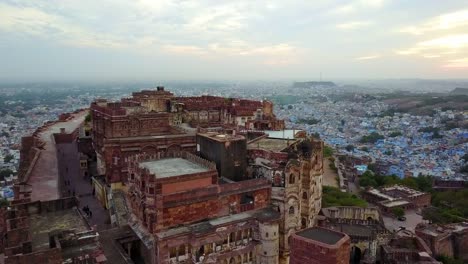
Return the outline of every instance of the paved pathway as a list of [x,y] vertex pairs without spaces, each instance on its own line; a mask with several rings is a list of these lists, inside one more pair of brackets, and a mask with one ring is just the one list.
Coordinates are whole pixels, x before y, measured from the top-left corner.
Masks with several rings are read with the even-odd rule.
[[405,213],[406,220],[404,221],[400,221],[397,219],[393,217],[384,215],[383,218],[385,226],[388,230],[393,231],[397,231],[401,228],[399,227],[403,227],[406,229],[414,232],[417,224],[425,222],[420,214],[415,210],[407,210]]
[[53,133],[60,133],[60,128],[64,128],[67,133],[74,131],[84,121],[87,111],[83,111],[73,115],[75,117],[65,122],[58,122],[39,134],[40,138],[45,144],[35,165],[32,170],[28,180],[28,183],[32,185],[32,201],[40,200],[45,201],[52,200],[60,198],[59,188],[59,179],[56,147],[53,140]]
[[57,144],[57,155],[59,167],[59,172],[63,181],[61,184],[61,188],[63,197],[74,195],[78,196],[80,201],[80,209],[87,205],[92,213],[92,217],[88,218],[88,221],[91,225],[96,226],[98,231],[108,229],[110,228],[109,212],[102,207],[98,200],[94,197],[90,178],[81,176],[79,166],[79,155],[76,142],[68,143]]
[[339,188],[339,185],[337,179],[339,177],[337,172],[333,171],[330,167],[330,161],[328,158],[324,158],[324,168],[323,181],[323,185],[328,186],[330,186]]

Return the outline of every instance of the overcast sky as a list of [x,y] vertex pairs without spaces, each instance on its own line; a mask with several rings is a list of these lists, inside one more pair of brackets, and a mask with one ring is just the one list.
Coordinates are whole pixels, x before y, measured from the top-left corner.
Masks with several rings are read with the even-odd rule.
[[280,0],[276,1],[242,0],[173,1],[163,0],[41,0],[24,1],[0,0],[0,80],[129,80],[136,80],[255,79],[259,80],[290,79],[316,80],[322,71],[323,79],[349,78],[468,78],[468,0],[363,0],[347,1],[325,0]]

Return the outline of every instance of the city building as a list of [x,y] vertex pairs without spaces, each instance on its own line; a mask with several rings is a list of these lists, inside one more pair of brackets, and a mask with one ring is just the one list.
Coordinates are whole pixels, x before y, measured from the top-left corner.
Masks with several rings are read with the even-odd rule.
[[351,245],[351,263],[375,263],[377,256],[377,250],[379,246],[385,243],[390,233],[385,227],[382,217],[377,207],[368,207],[364,208],[353,206],[338,206],[336,207],[332,207],[322,208],[321,213],[319,217],[318,226],[341,232],[346,234],[350,237]]
[[454,224],[441,225],[431,224],[420,224],[417,226],[415,231],[416,235],[423,239],[432,251],[435,256],[441,256],[441,255],[459,259],[468,262],[468,223],[456,223]]
[[137,233],[143,233],[151,237],[153,247],[145,249],[154,257],[154,262],[149,259],[147,263],[188,263],[196,262],[211,263],[279,263],[279,222],[281,215],[271,208],[271,184],[265,179],[254,179],[237,182],[224,178],[219,178],[215,163],[203,159],[187,152],[175,152],[155,155],[142,154],[129,159],[129,174],[127,200],[132,212],[131,225]]
[[280,226],[280,253],[282,262],[286,261],[290,253],[289,236],[301,229],[314,226],[317,222],[317,217],[321,207],[323,167],[323,142],[310,137],[305,137],[303,131],[287,131],[262,135],[249,141],[247,146],[249,164],[248,173],[248,178],[266,178],[272,185],[272,204],[282,216]]
[[3,246],[5,257],[4,264],[37,263],[51,264],[74,263],[108,263],[99,240],[99,235],[88,223],[77,207],[79,203],[75,197],[72,197],[44,202],[39,201],[17,204],[8,208],[2,215],[1,221],[5,224],[5,235],[3,239]]
[[122,182],[126,181],[128,176],[127,165],[129,156],[141,153],[173,152],[182,150],[195,152],[195,133],[172,125],[171,103],[172,93],[165,91],[162,86],[156,90],[133,93],[133,98],[125,98],[118,102],[109,102],[105,100],[99,100],[91,104],[92,120],[92,137],[97,156],[97,170],[99,175],[105,175],[105,179],[112,189],[122,187]]
[[378,189],[370,188],[364,191],[363,196],[366,200],[380,207],[383,213],[391,213],[392,209],[396,207],[400,207],[404,209],[408,209],[412,208],[419,209],[424,208],[430,205],[431,199],[431,194],[415,190],[405,186],[395,185],[388,187],[383,187]]
[[90,108],[92,113],[92,136],[97,155],[97,167],[99,175],[105,175],[106,182],[113,188],[121,188],[128,176],[127,166],[128,157],[140,153],[149,153],[183,151],[196,152],[196,134],[200,128],[216,128],[255,129],[266,128],[275,130],[284,129],[284,121],[276,119],[273,113],[273,107],[272,102],[210,96],[190,97],[175,97],[171,92],[165,91],[163,86],[155,90],[145,90],[133,93],[131,98],[124,98],[117,102],[111,102],[101,99],[92,103]]
[[441,264],[441,262],[436,261],[433,257],[432,252],[426,243],[422,239],[415,235],[411,232],[406,230],[402,230],[397,233],[384,245],[380,246],[380,255],[379,262],[386,264],[402,264],[406,263],[425,264]]
[[289,239],[291,251],[289,264],[302,264],[306,263],[311,264],[348,264],[350,260],[350,238],[346,234],[328,229],[319,227],[315,227],[311,228],[308,228],[291,235]]
[[[287,263],[290,255],[289,236],[301,229],[315,226],[321,206],[323,163],[323,142],[309,137],[302,130],[284,130],[284,121],[276,118],[271,102],[209,96],[191,97],[175,97],[161,86],[156,89],[133,93],[131,98],[124,98],[117,102],[98,99],[91,104],[90,117],[83,111],[61,116],[61,121],[49,123],[39,129],[30,137],[25,137],[22,152],[22,181],[14,186],[16,199],[11,203],[20,207],[29,202],[44,199],[55,202],[54,196],[75,196],[74,186],[78,183],[82,191],[75,193],[100,216],[100,221],[85,216],[84,225],[90,227],[89,220],[94,222],[93,230],[99,229],[99,235],[89,247],[86,258],[100,256],[93,262],[126,263],[132,261],[150,263]],[[51,222],[81,241],[79,234],[86,229],[73,227],[81,223],[79,219],[66,219],[73,222],[68,225]],[[45,178],[40,175],[40,170],[54,172],[46,178],[51,181],[46,192],[38,181]],[[83,215],[77,203],[67,202],[66,211]],[[24,244],[36,234],[24,235]],[[19,251],[15,251],[9,259],[18,258]],[[59,244],[50,241],[49,250]],[[49,212],[45,204],[40,214]],[[107,213],[110,223],[104,223]],[[24,256],[35,251],[26,250]],[[94,195],[100,202],[92,201]]]

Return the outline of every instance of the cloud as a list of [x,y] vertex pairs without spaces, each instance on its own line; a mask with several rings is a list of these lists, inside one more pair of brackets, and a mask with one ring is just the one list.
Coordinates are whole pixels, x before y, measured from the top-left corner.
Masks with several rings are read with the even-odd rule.
[[299,49],[296,47],[286,43],[271,45],[261,45],[257,46],[240,40],[233,40],[226,43],[212,43],[206,46],[195,46],[173,45],[167,45],[163,46],[164,50],[171,53],[176,54],[203,56],[209,58],[230,56],[251,57],[263,57],[268,65],[283,65],[297,60],[297,54]]
[[205,55],[206,53],[206,51],[202,48],[194,46],[176,45],[165,45],[162,47],[165,51],[176,54],[189,55]]
[[441,55],[435,54],[423,54],[425,55],[421,55],[425,58],[437,58],[441,57]]
[[468,34],[460,34],[458,35],[451,35],[434,39],[422,42],[417,45],[421,47],[421,49],[439,48],[444,49],[457,49],[461,48],[468,47]]
[[336,25],[336,28],[344,30],[351,30],[360,28],[365,27],[371,25],[371,22],[369,21],[352,21],[350,22],[344,23]]
[[405,27],[399,30],[400,32],[412,34],[417,35],[421,35],[435,31],[440,31],[453,29],[461,27],[468,26],[468,9],[464,9],[466,10],[462,10],[455,12],[449,13],[438,16],[418,25],[411,26]]
[[[214,4],[201,2],[177,2],[165,0],[159,1],[146,0],[130,1],[106,1],[95,3],[74,4],[51,0],[44,3],[27,3],[17,5],[0,3],[0,30],[16,34],[28,34],[72,46],[100,48],[117,48],[135,52],[159,52],[183,55],[209,56],[215,54],[220,54],[228,56],[258,56],[280,58],[291,55],[296,48],[287,43],[271,41],[266,44],[250,40],[244,32],[249,27],[249,19],[262,17],[255,10],[263,8],[271,11],[272,5],[253,9],[251,1],[227,2]],[[108,4],[112,4],[113,10],[105,16],[99,16],[100,12],[108,9]]]
[[355,58],[355,60],[370,60],[377,59],[382,57],[381,55],[375,54],[376,55],[372,55],[360,57]]
[[58,42],[66,43],[72,46],[102,47],[109,48],[119,48],[125,46],[125,41],[102,32],[97,32],[83,28],[69,21],[65,18],[57,15],[49,14],[37,9],[29,7],[21,8],[0,3],[0,30],[12,33],[16,33],[27,34],[49,39],[51,38]]
[[454,54],[468,49],[468,34],[459,34],[457,35],[450,35],[420,42],[416,44],[412,47],[407,49],[395,51],[397,55],[424,55],[428,53],[435,55],[443,55]]
[[468,68],[468,58],[463,58],[459,59],[450,60],[442,67],[449,68]]
[[329,14],[338,15],[344,15],[354,13],[360,10],[371,9],[376,9],[380,8],[384,6],[386,2],[385,0],[355,0],[348,4],[337,6],[329,12]]

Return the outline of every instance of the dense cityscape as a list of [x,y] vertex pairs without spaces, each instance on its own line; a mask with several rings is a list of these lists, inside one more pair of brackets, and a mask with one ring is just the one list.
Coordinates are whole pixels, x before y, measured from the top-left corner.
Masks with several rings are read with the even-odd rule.
[[466,0],[347,0],[187,1],[173,0],[31,1],[23,0],[0,0],[0,241],[0,264],[468,264],[468,8]]
[[[162,87],[141,90],[130,85],[112,85],[89,89],[90,85],[75,86],[75,95],[62,92],[68,84],[49,89],[46,95],[39,95],[31,85],[2,86],[1,150],[2,196],[5,202],[25,206],[52,206],[67,216],[52,220],[50,213],[31,215],[31,219],[50,219],[52,226],[60,223],[75,234],[67,239],[71,245],[46,263],[57,263],[95,257],[95,263],[195,263],[209,260],[218,263],[303,263],[304,259],[317,258],[328,263],[338,263],[343,253],[350,263],[372,263],[398,260],[392,254],[407,237],[402,231],[418,234],[431,249],[426,257],[413,257],[414,263],[443,257],[452,261],[463,260],[464,253],[457,248],[463,247],[468,236],[468,226],[463,223],[468,215],[465,205],[467,180],[468,133],[466,103],[432,107],[428,114],[418,112],[423,105],[405,109],[393,102],[400,98],[443,98],[434,104],[453,100],[452,92],[434,95],[431,91],[413,93],[375,88],[371,90],[356,85],[347,90],[346,85],[329,82],[309,82],[305,83],[198,83],[188,90],[186,84],[172,84],[171,92]],[[156,189],[141,187],[142,182],[152,182],[151,178],[132,180],[131,172],[141,178],[156,175],[178,175],[177,185],[162,188],[176,188],[175,196],[185,192],[191,197],[192,190],[184,190],[184,181],[192,182],[192,188],[207,188],[202,182],[196,187],[194,180],[206,174],[223,190],[251,190],[246,193],[240,192],[240,210],[230,206],[230,216],[213,215],[207,223],[224,221],[226,225],[235,214],[246,218],[252,227],[237,234],[247,239],[238,248],[221,246],[194,248],[198,240],[188,239],[193,248],[166,249],[166,243],[173,244],[168,232],[182,232],[178,226],[182,224],[194,232],[204,218],[174,216],[159,225],[148,224],[149,219],[160,219],[158,215],[147,215],[152,207],[142,210],[135,199],[143,194],[154,195]],[[140,132],[115,132],[132,126],[115,124],[112,132],[105,132],[108,126],[97,121],[118,119],[124,110],[130,119],[139,116],[159,125],[154,130],[142,122]],[[305,246],[299,242],[305,238],[327,243],[335,236],[340,249],[328,257],[308,255],[309,250],[321,244]],[[115,249],[102,244],[134,231],[131,241],[127,255],[131,262],[116,257]],[[311,173],[288,165],[294,158],[305,165],[311,154],[309,148],[324,161],[312,166]],[[70,239],[79,239],[82,235],[99,235],[100,239],[87,242],[88,252],[75,257],[76,245]],[[24,257],[5,251],[16,242],[4,240],[5,263],[14,263]],[[93,231],[75,224],[70,215],[75,207]],[[296,187],[292,172],[316,177]],[[55,228],[44,223],[34,225],[32,243],[38,243],[36,230]],[[295,193],[309,203],[282,198],[282,192]],[[150,246],[148,234],[166,238]],[[44,249],[36,245],[28,255],[38,257]],[[244,253],[243,248],[250,247],[250,238],[258,244],[253,251]],[[57,148],[57,160],[50,160],[47,152]],[[214,146],[226,142],[233,146],[223,150]],[[445,242],[430,240],[431,236],[445,236]],[[234,231],[225,242],[239,239]],[[194,207],[182,213],[200,214]],[[118,139],[119,149],[110,141],[113,136]],[[268,238],[261,230],[279,235]],[[218,168],[197,176],[205,168]],[[17,229],[5,228],[5,234],[11,234]],[[226,258],[226,251],[240,256]],[[141,253],[129,253],[144,245]],[[225,160],[223,155],[231,155],[235,160]],[[271,195],[263,196],[269,184]],[[237,97],[240,90],[244,99],[228,99]],[[16,220],[4,216],[5,223]],[[162,255],[151,256],[153,249]],[[168,148],[159,154],[156,148]],[[134,197],[135,188],[143,188]],[[289,238],[292,229],[299,232]],[[159,143],[155,138],[168,138]],[[430,231],[436,227],[440,235]],[[138,152],[124,153],[132,148]],[[215,97],[226,94],[233,97]],[[178,170],[168,168],[175,165]]]

